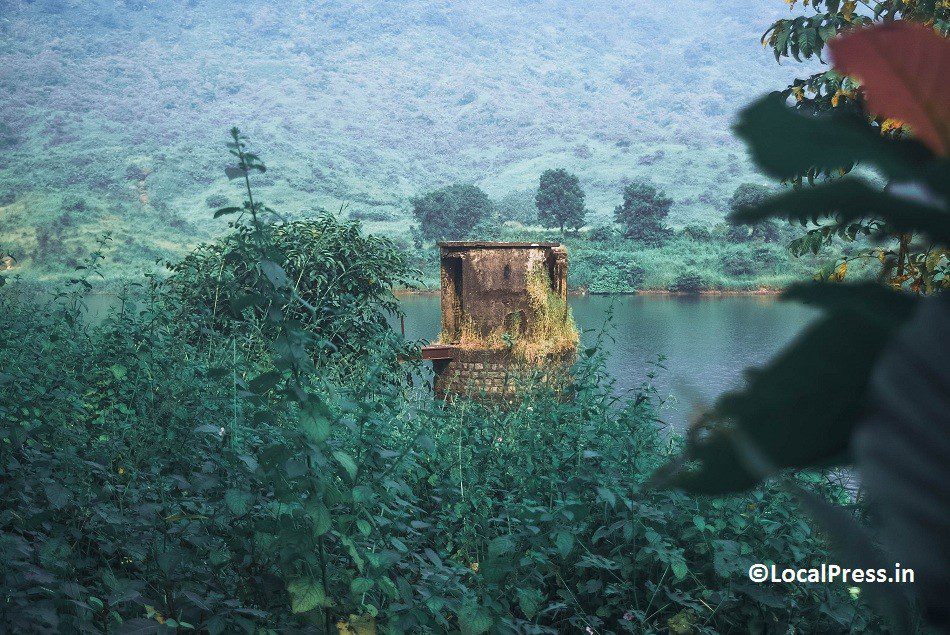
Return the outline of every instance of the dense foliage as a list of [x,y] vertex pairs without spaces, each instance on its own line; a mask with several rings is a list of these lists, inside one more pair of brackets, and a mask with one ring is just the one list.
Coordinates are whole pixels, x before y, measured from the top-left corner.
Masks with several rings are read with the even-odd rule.
[[[744,572],[753,560],[811,566],[828,559],[825,546],[788,495],[769,487],[733,499],[705,499],[645,487],[645,479],[675,448],[653,417],[655,397],[648,384],[628,401],[616,402],[604,372],[600,340],[590,343],[574,370],[576,389],[569,403],[540,392],[504,411],[462,401],[444,404],[412,389],[413,363],[398,364],[399,338],[382,332],[369,343],[353,332],[346,344],[363,349],[367,360],[347,375],[318,372],[308,351],[318,350],[325,332],[306,325],[318,312],[294,313],[303,300],[277,259],[281,223],[252,195],[251,175],[263,167],[235,129],[231,147],[248,188],[234,232],[252,238],[244,254],[247,276],[221,277],[232,298],[250,288],[247,310],[230,317],[237,323],[196,343],[169,307],[182,298],[157,283],[121,301],[103,323],[90,323],[82,301],[103,260],[100,251],[68,291],[50,300],[31,296],[16,283],[0,291],[0,423],[0,555],[7,565],[0,576],[0,627],[10,631],[147,632],[163,627],[214,633],[368,628],[374,623],[394,632],[638,632],[663,630],[704,633],[751,629],[841,632],[875,625],[861,603],[844,588],[794,584],[766,588],[749,583]],[[801,482],[812,490],[842,501],[843,491],[812,475]],[[379,265],[392,255],[380,244]]]
[[[898,231],[881,217],[868,217],[841,222],[833,218],[801,220],[806,230],[790,244],[790,250],[793,255],[817,254],[825,248],[831,253],[814,277],[821,280],[840,281],[858,266],[878,265],[877,275],[895,286],[913,289],[918,292],[932,290],[950,271],[950,252],[911,233]],[[880,114],[882,109],[865,109],[865,104],[877,96],[867,94],[866,81],[877,79],[878,95],[899,94],[890,86],[894,71],[903,76],[899,83],[937,85],[943,80],[928,76],[942,71],[933,66],[927,68],[908,66],[907,41],[890,47],[873,44],[869,41],[855,57],[879,60],[874,66],[863,65],[862,72],[856,72],[857,65],[839,65],[794,81],[783,93],[795,99],[795,109],[806,115],[834,112],[864,116],[870,129],[888,138],[922,135],[933,140],[939,138],[940,121],[948,120],[944,96],[937,90],[926,97],[926,106],[935,116],[936,124],[932,125],[918,121],[922,128],[915,130],[904,119]],[[818,0],[812,2],[805,16],[777,20],[764,34],[761,42],[773,50],[776,60],[790,57],[798,61],[820,58],[837,35],[870,27],[876,23],[923,24],[944,37],[950,36],[950,4],[940,1],[871,0],[860,4],[854,0]],[[819,169],[813,165],[805,165],[801,173],[787,175],[786,180],[797,185],[822,179],[835,179],[849,172],[854,165],[843,164],[833,169]],[[901,187],[900,180],[886,175],[892,186]],[[774,141],[785,142],[787,133]],[[797,0],[788,3],[795,7]]]
[[[950,624],[945,595],[950,584],[947,538],[950,532],[947,478],[950,378],[943,334],[950,320],[945,271],[933,271],[930,281],[910,282],[910,275],[894,275],[886,267],[879,284],[799,284],[786,291],[786,297],[820,307],[825,315],[764,369],[750,372],[746,388],[722,396],[691,431],[684,456],[661,470],[660,479],[691,491],[717,494],[745,489],[786,469],[855,462],[879,515],[881,530],[875,542],[846,515],[798,493],[839,543],[841,557],[855,567],[874,567],[901,561],[920,575],[913,590],[927,618],[943,630]],[[950,241],[950,90],[940,70],[950,64],[950,41],[926,25],[892,24],[851,34],[830,44],[838,66],[863,78],[871,116],[898,119],[920,133],[919,139],[880,136],[862,113],[838,111],[818,117],[790,110],[783,94],[772,94],[743,111],[737,127],[765,171],[785,180],[806,172],[829,173],[860,163],[889,180],[907,187],[881,190],[854,175],[773,197],[735,214],[736,221],[754,223],[776,216],[801,222],[831,219],[841,227],[880,220],[902,236],[922,236],[923,250],[936,265]],[[894,584],[868,590],[896,631],[907,632],[915,620],[905,590]],[[777,136],[788,134],[800,140],[790,151],[776,144]],[[880,55],[900,56],[900,64],[878,65]]]
[[[796,624],[801,630],[843,631],[866,624],[866,614],[843,588],[758,588],[743,580],[749,562],[767,559],[804,565],[821,561],[824,547],[787,496],[770,489],[732,500],[705,500],[643,489],[643,480],[669,452],[652,419],[649,392],[620,410],[611,408],[598,357],[588,355],[577,372],[583,390],[571,405],[541,395],[509,413],[458,404],[440,408],[425,399],[407,402],[394,377],[368,373],[351,387],[337,386],[331,447],[346,463],[330,483],[322,507],[311,508],[298,494],[306,468],[287,416],[248,404],[242,382],[257,372],[222,355],[210,356],[179,338],[176,327],[155,314],[118,311],[99,327],[84,326],[80,316],[18,296],[14,285],[4,293],[1,353],[6,362],[0,383],[2,498],[0,551],[7,566],[0,580],[0,625],[9,630],[120,631],[167,625],[221,632],[308,626],[320,632],[325,606],[331,622],[368,614],[395,631],[493,630],[631,632],[674,625],[703,632]],[[298,581],[298,566],[318,534],[322,541],[326,587]],[[216,371],[224,361],[237,380]]]
[[586,211],[584,203],[585,195],[580,186],[578,177],[562,168],[544,170],[540,176],[538,189],[534,200],[538,211],[538,218],[544,227],[558,227],[563,234],[565,227],[577,229],[584,225]]
[[[292,284],[299,301],[290,311],[293,318],[306,324],[306,329],[327,345],[321,354],[355,354],[354,343],[360,348],[389,330],[387,318],[399,315],[398,305],[392,294],[393,288],[408,288],[415,282],[406,257],[386,238],[364,234],[358,222],[337,220],[332,214],[324,214],[315,219],[262,226],[262,239],[270,246],[273,262],[279,265]],[[233,232],[212,243],[201,245],[181,261],[169,264],[170,275],[163,283],[170,311],[183,328],[190,327],[195,338],[237,335],[236,331],[256,332],[263,328],[268,306],[255,304],[260,280],[273,272],[252,266],[250,256],[258,249],[257,236],[245,223],[237,223]]]
[[472,185],[452,185],[412,199],[412,213],[418,223],[420,235],[429,240],[455,240],[472,237],[481,223],[489,219],[493,212],[493,204],[479,187]]
[[665,225],[673,201],[649,182],[643,181],[633,181],[623,188],[623,202],[614,209],[614,221],[623,228],[626,237],[647,242],[658,242],[669,233],[669,228]]
[[[780,241],[780,228],[774,220],[769,219],[750,226],[732,224],[729,236],[733,241],[740,243],[758,240],[769,244]],[[745,183],[737,187],[729,202],[729,209],[731,214],[739,214],[746,210],[759,206],[767,199],[772,192],[769,188],[757,184]],[[796,253],[799,257],[804,254]]]

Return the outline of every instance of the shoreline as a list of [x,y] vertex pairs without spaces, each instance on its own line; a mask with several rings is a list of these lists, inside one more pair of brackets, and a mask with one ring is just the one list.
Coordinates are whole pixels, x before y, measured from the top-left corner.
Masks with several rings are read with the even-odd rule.
[[[568,297],[607,296],[634,296],[638,295],[647,296],[676,297],[778,297],[784,292],[783,288],[761,287],[756,289],[704,289],[696,291],[674,291],[666,289],[643,289],[629,292],[593,293],[585,289],[568,290]],[[427,296],[440,296],[441,290],[436,288],[425,288],[421,289],[396,289],[392,292],[396,297]]]

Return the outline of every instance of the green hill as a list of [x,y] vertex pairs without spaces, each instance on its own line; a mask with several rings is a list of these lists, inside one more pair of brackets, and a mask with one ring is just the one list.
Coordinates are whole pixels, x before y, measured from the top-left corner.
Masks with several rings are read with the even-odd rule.
[[105,229],[114,231],[115,256],[121,269],[174,253],[224,227],[209,220],[210,208],[240,196],[224,175],[226,132],[235,123],[247,132],[271,169],[259,180],[270,204],[293,215],[306,216],[318,208],[336,209],[345,204],[368,219],[371,230],[405,232],[409,196],[455,181],[474,182],[510,208],[528,207],[541,170],[560,165],[580,174],[594,222],[608,218],[627,179],[646,176],[665,188],[675,202],[670,219],[675,225],[719,221],[728,198],[739,182],[760,180],[728,128],[733,113],[753,95],[781,86],[802,68],[778,66],[757,38],[786,8],[775,0],[757,0],[732,6],[697,0],[646,3],[526,1],[222,2],[218,0],[107,1],[0,0],[0,248],[51,272],[81,256],[91,237]]

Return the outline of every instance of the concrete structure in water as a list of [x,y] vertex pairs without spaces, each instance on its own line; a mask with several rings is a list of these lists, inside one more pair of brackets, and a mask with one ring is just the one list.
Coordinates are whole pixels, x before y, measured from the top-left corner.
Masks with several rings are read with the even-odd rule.
[[[528,360],[520,357],[515,343],[522,337],[538,336],[537,324],[551,317],[545,313],[551,301],[560,303],[563,320],[570,320],[566,307],[567,293],[567,250],[559,243],[513,243],[467,241],[439,243],[441,259],[441,314],[442,330],[439,343],[423,348],[423,358],[432,360],[436,376],[434,389],[437,396],[445,398],[461,395],[499,400],[511,400],[517,392],[519,380],[529,373],[546,377],[546,366],[563,369],[567,360],[572,360],[576,349],[559,350],[540,359]],[[564,326],[574,329],[572,322]]]

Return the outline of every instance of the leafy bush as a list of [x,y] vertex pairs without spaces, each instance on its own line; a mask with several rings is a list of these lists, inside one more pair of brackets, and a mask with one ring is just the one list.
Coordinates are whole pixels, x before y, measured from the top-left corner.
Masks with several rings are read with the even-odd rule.
[[742,277],[752,275],[759,268],[754,258],[748,249],[733,249],[723,252],[722,259],[722,266],[725,274],[732,277]]
[[[79,632],[177,627],[214,633],[312,629],[361,616],[393,631],[582,631],[586,628],[631,632],[656,631],[676,619],[702,632],[729,631],[749,624],[837,632],[874,625],[846,589],[799,585],[755,587],[744,580],[753,559],[812,566],[829,556],[789,496],[770,487],[736,499],[704,499],[646,488],[646,476],[670,455],[665,435],[655,425],[649,388],[621,408],[614,408],[597,345],[586,352],[575,370],[576,396],[569,404],[539,393],[511,411],[406,399],[384,364],[341,386],[319,385],[334,398],[330,446],[318,453],[295,432],[296,415],[272,402],[261,402],[244,388],[260,369],[221,340],[212,349],[196,348],[162,312],[119,310],[98,327],[84,325],[68,297],[59,305],[34,305],[12,290],[0,296],[0,353],[6,361],[0,380],[0,496],[0,553],[6,565],[0,579],[5,604],[0,626],[9,631],[44,629]],[[330,475],[318,499],[307,472],[308,455]],[[145,295],[141,306],[160,306]]]
[[412,212],[419,224],[419,230],[424,238],[431,240],[456,240],[469,237],[475,227],[491,216],[493,211],[492,203],[481,189],[473,185],[460,185],[456,184],[440,189],[412,199]]
[[679,274],[674,283],[668,288],[672,291],[682,293],[696,293],[708,288],[701,273],[694,269],[690,269]]
[[612,240],[615,235],[614,229],[608,225],[600,225],[591,229],[587,234],[588,241],[597,242],[606,242]]
[[[392,294],[392,288],[412,286],[414,278],[405,255],[386,238],[364,234],[358,222],[339,220],[331,214],[326,213],[313,220],[263,226],[261,231],[268,245],[272,261],[282,268],[301,301],[291,312],[292,317],[304,324],[307,330],[327,343],[326,352],[350,354],[388,332],[387,316],[399,314],[398,304]],[[244,227],[238,226],[234,232],[212,243],[201,245],[180,262],[168,265],[171,275],[163,285],[172,301],[171,309],[184,324],[193,324],[195,333],[230,335],[248,324],[245,314],[250,315],[255,330],[264,319],[267,309],[253,304],[256,286],[272,272],[253,266],[252,255],[257,248],[257,238]]]
[[657,242],[670,232],[665,223],[673,201],[649,182],[640,180],[636,180],[627,185],[623,191],[623,203],[614,209],[614,220],[625,229],[625,233],[627,237],[648,242]]
[[708,241],[712,239],[712,233],[705,227],[697,225],[689,225],[682,229],[682,234],[696,241]]

